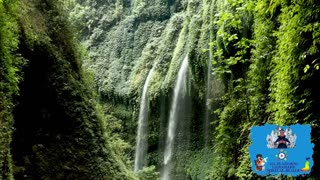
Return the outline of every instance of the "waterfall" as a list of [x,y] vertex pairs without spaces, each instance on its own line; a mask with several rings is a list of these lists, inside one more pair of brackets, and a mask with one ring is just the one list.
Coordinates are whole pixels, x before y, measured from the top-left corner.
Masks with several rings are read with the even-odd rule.
[[149,72],[143,88],[143,91],[140,104],[139,117],[138,126],[138,130],[136,140],[135,159],[134,171],[136,172],[141,169],[144,165],[144,160],[146,156],[147,150],[147,137],[148,117],[148,102],[147,95],[148,85],[153,73],[154,69],[154,66]]
[[174,90],[173,99],[171,106],[170,112],[168,129],[166,141],[164,153],[164,168],[163,173],[161,177],[162,180],[169,180],[172,167],[171,162],[173,150],[173,146],[176,134],[176,128],[178,120],[178,109],[180,105],[181,107],[180,101],[183,97],[185,94],[187,77],[188,63],[188,55],[186,55],[179,70],[177,79]]
[[210,112],[209,112],[211,108],[210,107],[211,102],[210,101],[210,91],[211,87],[210,82],[211,84],[212,61],[211,53],[209,50],[209,58],[207,64],[208,69],[207,70],[207,77],[206,94],[206,109],[205,114],[204,131],[204,137],[205,147],[209,146],[208,145],[209,140],[210,126],[210,121],[209,116]]

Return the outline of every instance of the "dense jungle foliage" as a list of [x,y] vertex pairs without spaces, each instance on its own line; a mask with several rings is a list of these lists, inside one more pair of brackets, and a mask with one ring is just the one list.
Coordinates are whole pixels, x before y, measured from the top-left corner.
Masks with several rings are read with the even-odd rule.
[[114,143],[121,144],[110,134],[108,122],[104,120],[101,109],[96,102],[96,96],[91,86],[91,81],[87,74],[81,67],[82,51],[74,36],[67,20],[68,16],[61,8],[62,4],[54,1],[6,1],[0,1],[1,56],[1,107],[0,132],[1,138],[0,179],[114,179],[118,178],[125,179],[136,179],[134,175],[127,169],[119,153],[114,151],[115,147]]
[[[319,149],[320,85],[319,57],[320,33],[320,2],[313,0],[43,0],[0,0],[0,179],[135,179],[150,180],[159,179],[161,174],[173,92],[182,60],[188,55],[189,69],[187,76],[186,96],[181,106],[180,118],[185,120],[178,125],[173,162],[173,179],[266,179],[256,175],[251,169],[252,164],[249,157],[250,127],[267,123],[280,125],[301,124],[311,124],[314,147],[314,164],[310,174],[301,178],[320,179]],[[145,162],[146,167],[136,173],[132,171],[142,90],[149,72],[154,67],[154,72],[147,91],[149,111],[148,136],[148,150]]]

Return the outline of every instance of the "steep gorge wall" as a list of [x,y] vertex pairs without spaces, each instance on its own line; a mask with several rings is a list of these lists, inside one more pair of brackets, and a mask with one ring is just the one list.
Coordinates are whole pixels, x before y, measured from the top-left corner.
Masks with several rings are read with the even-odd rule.
[[0,172],[0,179],[131,179],[137,178],[128,170],[120,154],[114,151],[115,146],[111,143],[115,141],[110,133],[109,124],[103,118],[96,101],[96,95],[91,87],[89,75],[81,67],[81,51],[75,40],[66,15],[62,10],[62,4],[58,1],[5,1],[0,1],[0,65],[1,70],[0,89]]
[[[204,102],[207,70],[208,52],[201,53],[203,49],[209,49],[210,31],[211,1],[157,1],[113,1],[108,3],[102,2],[84,2],[75,6],[71,14],[71,21],[82,30],[83,41],[89,52],[90,60],[85,62],[85,66],[94,72],[98,91],[104,103],[111,107],[106,113],[115,116],[123,125],[123,137],[128,140],[134,146],[139,107],[139,103],[143,85],[150,69],[155,65],[155,71],[150,82],[148,94],[151,110],[149,131],[150,153],[155,152],[163,147],[159,144],[165,135],[165,129],[167,125],[168,113],[170,107],[172,90],[176,80],[176,76],[183,58],[187,53],[190,58],[191,82],[190,80],[193,106],[197,107],[197,112],[192,114],[194,121],[194,133],[201,132],[205,106]],[[194,135],[195,140],[200,148],[202,139]],[[86,26],[81,26],[79,22],[88,19]],[[159,160],[148,159],[160,163],[161,156]],[[83,13],[86,15],[76,16]]]
[[[200,149],[202,144],[199,135],[202,130],[201,121],[205,112],[205,86],[208,58],[212,63],[215,76],[221,80],[213,83],[216,88],[212,89],[212,106],[215,106],[217,118],[211,120],[214,128],[211,134],[211,140],[215,143],[214,150],[206,151],[194,151],[195,156],[190,156],[190,163],[182,168],[193,178],[204,179],[234,178],[251,179],[257,178],[251,170],[251,164],[248,153],[250,126],[268,123],[284,124],[303,123],[313,124],[313,143],[318,142],[319,96],[318,87],[313,84],[319,81],[319,22],[318,14],[320,7],[319,2],[311,0],[306,1],[282,0],[271,1],[267,0],[225,0],[145,1],[141,0],[131,1],[114,0],[105,2],[101,1],[83,1],[71,12],[82,16],[71,16],[72,21],[81,29],[83,41],[90,53],[90,60],[85,64],[95,72],[95,79],[102,101],[110,107],[106,112],[122,123],[126,132],[124,138],[134,145],[138,109],[142,88],[149,70],[155,65],[155,74],[151,80],[148,94],[151,108],[150,143],[156,145],[165,131],[171,94],[179,67],[184,55],[189,54],[191,74],[192,120],[191,130],[195,136],[191,139],[194,149]],[[315,177],[320,164],[315,163],[311,176]],[[161,162],[161,155],[158,161],[149,159],[152,165]],[[316,145],[314,158],[318,156],[318,145]],[[151,147],[152,153],[157,148]]]

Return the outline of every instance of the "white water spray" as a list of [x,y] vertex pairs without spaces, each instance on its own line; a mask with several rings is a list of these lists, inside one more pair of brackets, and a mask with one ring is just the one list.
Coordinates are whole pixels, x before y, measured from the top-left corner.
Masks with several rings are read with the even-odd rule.
[[171,162],[173,150],[173,146],[175,138],[175,134],[178,118],[177,119],[178,113],[177,109],[179,102],[179,97],[180,97],[184,96],[185,92],[184,91],[186,88],[186,83],[187,77],[186,79],[188,67],[188,55],[186,55],[183,61],[179,71],[178,73],[178,77],[175,85],[173,99],[170,111],[169,123],[168,130],[165,147],[164,156],[164,168],[163,173],[161,177],[162,180],[169,180],[170,178],[171,168],[172,170]]
[[134,171],[136,172],[141,169],[144,165],[144,160],[146,156],[147,150],[147,137],[148,117],[148,105],[147,92],[149,83],[151,78],[154,71],[154,66],[149,72],[143,88],[143,91],[140,104],[139,117],[138,126],[138,130],[136,140],[135,159]]
[[206,101],[205,121],[204,128],[204,135],[205,147],[207,147],[209,142],[210,123],[209,116],[210,112],[209,112],[211,108],[210,107],[211,104],[210,99],[211,82],[212,62],[211,52],[209,52],[209,58],[207,64],[208,69],[207,70],[207,78]]

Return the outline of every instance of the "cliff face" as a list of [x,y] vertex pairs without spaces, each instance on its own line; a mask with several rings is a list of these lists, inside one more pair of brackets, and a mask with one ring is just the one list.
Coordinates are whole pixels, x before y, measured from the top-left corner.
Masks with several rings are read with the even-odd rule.
[[0,61],[0,100],[0,149],[1,147],[0,156],[0,179],[13,179],[12,156],[10,148],[13,124],[13,117],[12,113],[13,103],[13,96],[17,95],[18,91],[18,84],[17,71],[21,60],[12,54],[13,51],[17,49],[17,25],[15,21],[13,21],[14,17],[13,10],[14,12],[14,7],[9,5],[8,3],[1,2],[0,5]]
[[[215,10],[215,2],[198,0],[192,1],[165,1],[161,0],[151,1],[144,0],[130,1],[117,1],[104,2],[95,1],[86,1],[71,5],[70,19],[81,32],[80,37],[89,52],[89,58],[84,64],[86,68],[91,69],[94,73],[98,91],[101,96],[101,100],[107,107],[105,113],[113,116],[121,122],[123,130],[120,134],[134,147],[135,145],[140,100],[143,86],[150,70],[154,67],[154,71],[149,83],[147,94],[150,108],[148,134],[149,152],[148,159],[149,165],[157,165],[160,171],[163,158],[163,153],[170,108],[172,101],[172,93],[180,66],[185,56],[189,56],[188,87],[188,96],[186,100],[186,107],[178,106],[191,113],[181,112],[188,121],[179,123],[180,134],[185,134],[189,138],[179,137],[187,144],[194,143],[189,149],[198,149],[204,146],[204,122],[206,110],[205,99],[208,93],[210,97],[217,96],[223,92],[223,84],[212,77],[209,84],[215,84],[214,88],[208,91],[206,90],[208,72],[209,52],[213,54],[209,44],[215,37],[216,28],[213,23],[213,14]],[[211,101],[210,105],[215,104],[220,100]],[[189,132],[181,132],[184,127]],[[182,170],[184,165],[179,162]],[[184,151],[184,157],[189,155]],[[129,153],[133,154],[134,148]]]
[[[320,99],[316,91],[319,89],[311,84],[319,79],[318,46],[318,24],[319,18],[316,14],[319,9],[319,2],[313,1],[224,0],[209,1],[205,0],[180,0],[156,1],[138,0],[133,1],[123,0],[111,1],[81,1],[71,5],[71,19],[75,26],[81,31],[80,36],[89,51],[90,56],[84,65],[94,72],[98,91],[101,96],[101,101],[107,105],[106,112],[121,122],[124,130],[120,134],[134,146],[140,97],[144,83],[151,68],[155,67],[148,89],[150,113],[149,135],[149,164],[158,164],[160,168],[162,164],[163,141],[166,133],[168,116],[171,103],[172,92],[183,57],[188,53],[190,66],[190,112],[188,116],[191,120],[190,129],[191,152],[183,152],[189,163],[177,165],[176,171],[181,170],[195,179],[216,178],[257,178],[250,170],[250,163],[248,153],[250,127],[257,124],[272,123],[278,124],[313,123],[314,135],[319,133],[316,123],[320,115],[316,110],[319,106]],[[213,151],[198,150],[205,146],[203,133],[206,129],[203,121],[208,115],[210,120],[209,135],[209,146]],[[211,64],[214,76],[208,73]],[[196,154],[193,158],[187,153]],[[318,138],[312,140],[317,143]],[[318,145],[315,149],[317,155]],[[315,163],[315,168],[320,167]]]
[[[150,94],[154,99],[162,90],[167,92],[169,88],[173,86],[178,68],[185,54],[190,52],[190,56],[199,56],[195,49],[203,49],[208,47],[209,37],[210,31],[200,31],[205,28],[209,29],[209,24],[210,14],[209,9],[210,3],[199,1],[160,1],[119,1],[101,2],[97,1],[78,4],[74,7],[71,13],[71,19],[73,23],[81,29],[83,41],[88,48],[91,59],[86,65],[94,70],[97,84],[100,93],[106,97],[106,99],[129,98],[140,96],[140,91],[144,83],[147,74],[153,66],[157,66],[156,70],[156,74],[151,84]],[[191,61],[198,66],[198,71],[195,71],[198,79],[203,81],[205,71],[206,61],[199,63],[198,57]]]
[[[188,55],[189,64],[185,89],[186,95],[182,97],[184,103],[178,104],[180,119],[176,133],[176,141],[173,158],[173,173],[176,178],[209,179],[229,178],[258,179],[251,169],[248,150],[250,142],[250,126],[268,123],[282,124],[307,123],[312,125],[312,141],[315,145],[314,158],[319,155],[319,128],[318,123],[320,102],[318,82],[320,78],[319,63],[319,13],[320,5],[318,1],[220,0],[211,1],[207,0],[108,0],[48,1],[18,1],[0,0],[0,179],[24,178],[33,179],[135,179],[134,175],[126,168],[132,166],[138,118],[139,104],[143,87],[150,69],[154,68],[147,92],[149,112],[148,151],[147,159],[148,165],[157,165],[159,172],[163,164],[163,155],[174,88],[183,58]],[[72,22],[86,50],[77,44],[68,22]],[[138,175],[146,178],[156,174],[151,166]],[[310,177],[318,178],[319,164],[316,160]],[[103,107],[96,104],[98,99]],[[86,70],[82,70],[82,62]]]
[[66,14],[62,12],[63,5],[57,1],[14,1],[0,1],[1,14],[0,18],[1,52],[1,95],[1,116],[0,121],[1,133],[0,179],[13,179],[13,174],[16,179],[128,179],[135,179],[127,169],[120,156],[114,152],[110,143],[110,134],[106,123],[97,109],[96,97],[92,88],[86,72],[82,70],[80,62],[82,57],[79,47],[73,37],[73,33],[69,27]]
[[210,40],[210,18],[211,14],[210,9],[211,2],[193,1],[158,1],[119,1],[101,2],[97,1],[84,3],[75,5],[71,14],[71,21],[82,31],[81,37],[85,45],[89,49],[90,60],[85,62],[85,66],[93,70],[98,91],[106,101],[115,104],[124,104],[133,106],[136,111],[145,80],[150,69],[155,65],[155,71],[150,83],[148,95],[149,94],[151,101],[155,99],[159,100],[160,95],[166,95],[171,92],[175,82],[177,73],[184,56],[188,53],[191,58],[192,77],[194,86],[198,86],[195,93],[200,99],[204,97],[205,78],[207,71],[207,62],[208,54],[199,52],[204,49],[208,49]]

